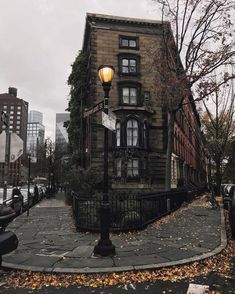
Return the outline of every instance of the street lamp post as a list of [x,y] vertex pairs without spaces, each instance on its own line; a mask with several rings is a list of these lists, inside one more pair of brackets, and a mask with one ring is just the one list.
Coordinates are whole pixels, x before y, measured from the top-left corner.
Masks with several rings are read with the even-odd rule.
[[3,204],[7,203],[6,202],[7,196],[7,187],[9,179],[9,175],[10,157],[10,147],[11,143],[10,141],[11,139],[9,127],[9,115],[2,111],[1,114],[1,120],[5,126],[6,139],[5,148],[5,154],[4,173],[4,179],[3,200]]
[[[115,247],[109,238],[109,234],[110,212],[110,207],[108,191],[108,129],[104,126],[104,157],[103,192],[103,198],[101,204],[100,214],[101,226],[100,239],[97,244],[94,248],[94,254],[97,255],[106,256],[115,255]],[[104,92],[104,113],[108,114],[109,91],[110,91],[111,84],[114,73],[114,68],[111,66],[105,65],[99,67],[98,72],[99,78],[102,84]]]
[[29,206],[30,190],[30,184],[31,168],[31,154],[29,154],[28,157],[28,181],[27,196],[27,216],[29,216]]

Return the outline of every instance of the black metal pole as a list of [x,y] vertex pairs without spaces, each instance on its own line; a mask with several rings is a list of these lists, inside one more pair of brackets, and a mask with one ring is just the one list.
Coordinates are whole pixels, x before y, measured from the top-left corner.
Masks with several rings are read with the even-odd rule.
[[[97,255],[106,256],[115,255],[115,246],[114,246],[109,238],[110,211],[110,207],[108,191],[108,130],[105,126],[104,129],[104,161],[103,194],[103,198],[101,203],[100,216],[101,231],[100,232],[100,239],[94,249],[94,254]],[[112,83],[105,83],[107,84],[103,84],[104,94],[105,92],[104,103],[104,113],[108,114],[108,106],[109,92],[111,84]]]
[[10,157],[10,152],[11,138],[9,130],[9,115],[8,115],[3,112],[2,111],[2,116],[4,116],[4,120],[3,120],[5,127],[6,138],[5,147],[5,156],[4,171],[3,180],[4,178],[3,185],[3,204],[6,204],[7,196],[7,189],[8,183],[10,179],[9,178]]
[[30,189],[30,179],[31,169],[30,171],[31,167],[31,156],[28,156],[28,184],[27,199],[27,216],[29,216],[29,205]]

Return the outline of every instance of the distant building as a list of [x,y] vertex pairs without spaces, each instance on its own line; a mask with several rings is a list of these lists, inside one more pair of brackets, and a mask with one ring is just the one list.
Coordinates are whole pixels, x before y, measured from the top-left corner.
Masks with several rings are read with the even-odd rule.
[[65,152],[67,151],[68,141],[68,135],[67,130],[64,126],[64,122],[68,121],[70,118],[70,114],[68,113],[56,113],[56,124],[55,143],[55,148],[58,150]]
[[42,113],[38,111],[33,110],[29,112],[28,120],[27,133],[27,153],[31,154],[33,157],[37,158],[37,154],[38,148],[44,144],[45,131],[45,127],[43,124],[43,115]]
[[[10,131],[15,133],[23,140],[24,144],[24,155],[26,151],[27,132],[28,110],[28,102],[24,101],[23,99],[17,98],[17,89],[10,86],[7,93],[0,94],[0,111],[3,112],[9,116],[9,127]],[[21,163],[22,157],[21,157],[13,163],[10,164],[9,171],[9,182],[15,184],[19,182],[21,175]],[[0,163],[0,181],[4,180],[3,179],[3,165],[4,164]],[[0,126],[0,132],[5,131],[5,126],[1,121]]]

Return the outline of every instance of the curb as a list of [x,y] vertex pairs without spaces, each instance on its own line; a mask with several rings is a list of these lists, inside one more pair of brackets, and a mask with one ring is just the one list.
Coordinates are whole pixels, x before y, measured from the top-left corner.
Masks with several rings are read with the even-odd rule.
[[159,268],[175,266],[190,263],[208,258],[217,254],[221,252],[227,245],[227,238],[225,224],[224,212],[222,207],[220,204],[221,228],[221,244],[213,250],[209,252],[203,254],[188,258],[180,260],[162,263],[156,264],[150,264],[134,266],[107,267],[105,268],[92,268],[88,267],[82,268],[70,268],[52,267],[32,266],[24,265],[2,262],[2,267],[18,270],[23,270],[35,272],[52,273],[50,274],[61,273],[66,273],[70,274],[74,273],[79,274],[93,274],[102,273],[119,272],[132,271],[149,270],[153,270]]

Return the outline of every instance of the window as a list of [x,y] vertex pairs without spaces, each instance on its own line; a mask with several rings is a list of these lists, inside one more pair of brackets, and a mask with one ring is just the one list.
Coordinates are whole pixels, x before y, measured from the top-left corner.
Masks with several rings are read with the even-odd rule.
[[13,108],[14,110],[14,106],[10,106],[11,111]]
[[5,105],[4,104],[3,109],[7,109],[7,105]]
[[17,111],[17,115],[21,114],[21,111]]
[[137,159],[129,159],[127,165],[127,177],[138,177],[139,175],[139,160]]
[[137,55],[131,54],[125,53],[127,54],[120,54],[119,57],[119,66],[120,74],[127,75],[137,75],[139,71],[139,56]]
[[137,120],[133,119],[131,119],[127,121],[127,146],[137,146],[138,144],[138,124]]
[[122,90],[122,102],[125,104],[129,104],[136,105],[137,103],[137,88],[129,87],[123,87]]
[[141,84],[137,82],[127,81],[125,82],[120,82],[118,86],[119,88],[119,94],[120,104],[131,105],[140,105],[142,101],[141,100]]
[[150,99],[150,92],[148,91],[144,91],[144,101],[146,105],[149,103]]
[[143,142],[144,148],[147,148],[148,147],[148,143],[147,128],[147,123],[145,120],[143,127]]
[[138,49],[138,38],[136,37],[125,36],[121,36],[120,39],[120,47],[123,48]]
[[116,146],[119,147],[120,147],[121,143],[120,138],[121,140],[121,126],[120,122],[117,122],[116,125]]
[[137,63],[135,59],[126,59],[126,58],[124,59],[123,57],[122,62],[122,73],[136,73],[137,71]]
[[121,177],[121,167],[122,163],[121,158],[117,158],[119,159],[116,159],[116,175],[117,177]]

